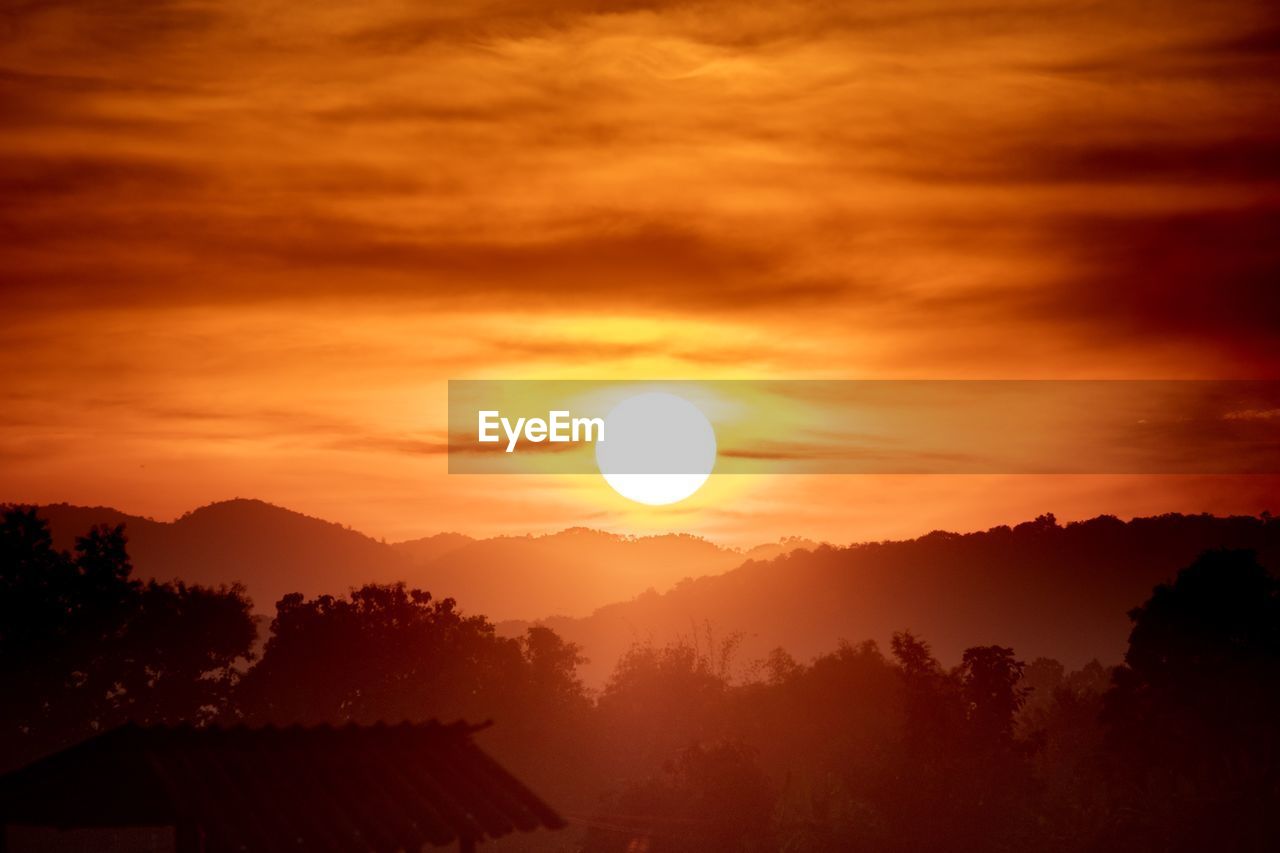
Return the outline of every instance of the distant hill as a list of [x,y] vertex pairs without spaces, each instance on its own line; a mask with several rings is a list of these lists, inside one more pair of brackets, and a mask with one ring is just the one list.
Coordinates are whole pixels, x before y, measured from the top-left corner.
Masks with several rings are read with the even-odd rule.
[[[1109,664],[1121,660],[1130,627],[1126,613],[1146,599],[1154,585],[1170,578],[1202,551],[1220,546],[1253,548],[1274,572],[1280,565],[1280,519],[1168,515],[1125,522],[1108,516],[1062,526],[1049,515],[1028,523],[969,534],[935,532],[914,540],[801,550],[766,561],[752,561],[726,573],[680,583],[665,594],[650,593],[600,609],[587,618],[542,620],[565,638],[579,643],[592,662],[583,671],[588,684],[600,685],[619,656],[633,643],[695,637],[705,645],[708,625],[717,641],[741,632],[740,662],[757,660],[779,645],[801,660],[834,648],[839,640],[877,639],[885,649],[892,632],[908,628],[929,641],[943,662],[956,663],[965,647],[983,644],[1011,645],[1021,657],[1051,656],[1075,667],[1095,657]],[[514,622],[498,626],[503,633],[521,633],[530,623]]]
[[678,637],[743,634],[740,662],[757,659],[779,645],[802,659],[833,648],[840,639],[887,641],[893,631],[909,628],[930,641],[943,660],[954,663],[967,645],[996,643],[1013,646],[1022,657],[1051,656],[1076,666],[1093,657],[1114,663],[1123,652],[1128,630],[1126,612],[1203,550],[1221,546],[1253,548],[1273,570],[1280,566],[1280,519],[1169,515],[1123,522],[1108,516],[1061,526],[1051,518],[969,534],[935,532],[914,540],[833,547],[796,539],[741,552],[688,535],[632,537],[579,528],[546,535],[475,539],[455,533],[388,545],[342,526],[255,500],[235,500],[204,506],[172,522],[159,522],[110,509],[56,505],[41,507],[59,547],[68,547],[94,523],[125,523],[138,576],[212,584],[244,582],[260,613],[273,614],[275,601],[288,592],[341,593],[354,584],[400,580],[458,600],[464,611],[492,617],[504,633],[522,632],[536,618],[582,646],[592,662],[583,672],[590,684],[603,683],[618,656],[635,641],[665,642]]
[[579,528],[546,535],[480,539],[449,533],[388,545],[351,529],[260,501],[236,499],[199,508],[172,522],[159,522],[104,507],[89,508],[60,504],[40,507],[60,548],[72,548],[75,538],[97,523],[125,523],[131,556],[139,576],[211,584],[243,582],[260,613],[274,613],[274,603],[289,592],[341,594],[354,584],[401,581],[456,600],[466,612],[483,614],[494,619],[537,618],[552,614],[583,616],[609,602],[628,598],[650,588],[665,590],[681,579],[729,570],[750,556],[773,555],[810,542],[790,540],[741,553],[689,535],[632,537]]
[[441,533],[432,536],[396,543],[392,547],[415,564],[422,565],[453,551],[475,542],[474,538],[458,533]]
[[[544,615],[586,615],[601,604],[632,596],[651,588],[663,590],[685,578],[722,573],[744,562],[744,553],[722,547],[700,538],[681,534],[633,537],[574,527],[558,533],[539,536],[501,537],[460,542],[456,538],[445,545],[432,539],[401,543],[393,548],[413,562],[413,577],[429,578],[434,588],[445,590],[466,605],[498,620],[505,614]],[[792,549],[796,544],[781,543],[775,546],[761,546],[765,553]]]
[[62,504],[39,507],[39,513],[48,520],[57,546],[67,548],[94,523],[125,523],[130,553],[138,576],[182,580],[201,584],[244,583],[259,612],[274,613],[274,603],[289,592],[301,592],[309,596],[324,593],[341,593],[354,584],[370,581],[389,582],[407,578],[409,562],[387,545],[348,528],[256,500],[235,499],[204,506],[168,523],[128,515],[109,508],[85,508]]

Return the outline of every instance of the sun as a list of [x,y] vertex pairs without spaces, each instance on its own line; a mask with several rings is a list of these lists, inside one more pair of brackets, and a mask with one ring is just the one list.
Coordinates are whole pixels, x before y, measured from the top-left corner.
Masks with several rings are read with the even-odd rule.
[[672,504],[688,498],[702,487],[715,467],[717,448],[715,432],[710,422],[698,407],[682,397],[667,392],[655,391],[631,396],[618,403],[605,418],[604,440],[596,442],[596,458],[598,469],[608,484],[622,496],[639,503],[654,506]]

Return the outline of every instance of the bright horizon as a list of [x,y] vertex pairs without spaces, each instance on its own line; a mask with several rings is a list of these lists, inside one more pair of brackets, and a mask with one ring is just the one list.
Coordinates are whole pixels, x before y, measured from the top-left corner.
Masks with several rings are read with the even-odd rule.
[[[1100,516],[1113,516],[1123,522],[1170,513],[1255,517],[1272,511],[1265,507],[1257,511],[1164,510],[1126,514],[1106,512],[1067,516],[1050,506],[1038,511],[1031,510],[1029,515],[1016,515],[1018,509],[1010,509],[1010,515],[987,522],[975,522],[978,526],[936,526],[914,529],[907,524],[894,526],[891,534],[836,538],[789,533],[771,537],[765,534],[755,537],[743,532],[740,539],[710,535],[695,529],[661,528],[645,529],[634,524],[614,529],[607,527],[575,524],[524,529],[504,526],[500,529],[434,529],[401,538],[386,535],[374,530],[367,530],[341,517],[319,515],[291,506],[248,496],[218,497],[167,515],[135,511],[126,506],[106,504],[80,504],[70,501],[3,501],[19,505],[47,505],[64,504],[91,509],[112,509],[128,515],[166,524],[173,523],[185,515],[209,506],[237,501],[259,502],[324,522],[340,525],[361,535],[393,545],[439,535],[459,534],[473,539],[537,537],[553,536],[574,530],[587,530],[615,535],[640,538],[670,535],[692,535],[722,548],[745,551],[757,546],[768,546],[792,538],[841,547],[877,542],[915,539],[936,531],[963,534],[983,532],[998,527],[1030,522],[1043,515],[1052,515],[1060,526],[1087,521]],[[1239,477],[1226,477],[1227,481],[1237,481]]]

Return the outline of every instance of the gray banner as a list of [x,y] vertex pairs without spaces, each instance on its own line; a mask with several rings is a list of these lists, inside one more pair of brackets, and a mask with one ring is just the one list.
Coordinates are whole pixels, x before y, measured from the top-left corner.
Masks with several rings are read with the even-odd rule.
[[531,473],[704,474],[750,474],[773,473],[818,474],[1045,474],[1280,473],[1280,381],[739,380],[454,380],[449,383],[449,472],[454,473]]

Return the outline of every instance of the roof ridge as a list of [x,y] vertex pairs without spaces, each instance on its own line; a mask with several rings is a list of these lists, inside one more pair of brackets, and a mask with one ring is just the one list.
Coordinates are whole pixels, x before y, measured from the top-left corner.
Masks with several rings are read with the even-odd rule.
[[331,722],[307,723],[295,722],[284,724],[272,722],[257,724],[241,721],[228,724],[212,723],[196,725],[190,722],[172,723],[141,723],[131,720],[113,728],[100,732],[80,742],[86,743],[108,736],[118,736],[128,733],[174,733],[197,732],[223,733],[301,732],[379,731],[392,730],[430,730],[463,731],[468,734],[484,730],[494,725],[494,720],[487,718],[475,724],[460,718],[447,723],[435,717],[427,720],[403,720],[392,722],[381,720],[371,723],[361,723],[350,721],[335,724]]

